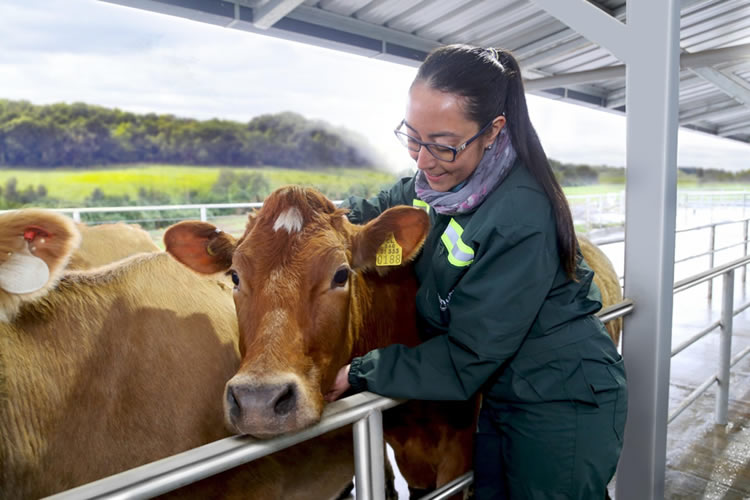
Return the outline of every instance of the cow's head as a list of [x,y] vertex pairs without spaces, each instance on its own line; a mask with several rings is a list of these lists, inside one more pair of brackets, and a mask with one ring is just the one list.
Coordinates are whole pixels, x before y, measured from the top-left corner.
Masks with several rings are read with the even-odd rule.
[[324,406],[324,393],[332,383],[338,369],[351,359],[356,331],[354,322],[363,301],[372,300],[364,276],[369,273],[381,275],[394,268],[377,266],[376,259],[384,243],[392,237],[401,249],[403,264],[413,259],[419,251],[429,229],[429,219],[422,210],[410,207],[394,207],[364,226],[350,224],[343,211],[315,190],[292,186],[279,189],[267,198],[261,210],[250,216],[244,235],[237,242],[208,223],[186,222],[174,225],[164,234],[166,249],[180,261],[199,272],[212,273],[223,269],[230,273],[235,284],[234,297],[239,324],[242,359],[240,370],[226,385],[224,402],[226,422],[236,432],[266,437],[300,429],[318,421]]
[[0,214],[0,321],[7,322],[12,320],[24,302],[32,301],[45,294],[56,284],[72,253],[80,242],[80,236],[72,220],[62,215],[47,211],[35,209],[25,209]]

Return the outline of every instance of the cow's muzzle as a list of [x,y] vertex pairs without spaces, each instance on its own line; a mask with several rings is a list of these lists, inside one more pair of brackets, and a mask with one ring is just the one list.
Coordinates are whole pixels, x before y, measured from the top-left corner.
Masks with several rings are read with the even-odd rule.
[[298,430],[315,422],[307,422],[303,416],[304,412],[299,411],[302,399],[298,383],[294,381],[285,382],[263,383],[254,382],[243,377],[235,377],[226,384],[224,405],[226,420],[230,427],[239,433],[262,438],[272,437],[282,433]]

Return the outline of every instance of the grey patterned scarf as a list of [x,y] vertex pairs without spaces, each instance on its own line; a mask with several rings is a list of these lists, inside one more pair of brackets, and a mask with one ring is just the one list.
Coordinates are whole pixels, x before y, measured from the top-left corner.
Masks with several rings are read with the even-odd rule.
[[450,215],[465,213],[474,210],[502,181],[510,171],[517,155],[512,145],[507,124],[498,135],[490,150],[485,151],[481,161],[462,187],[456,192],[441,192],[432,190],[422,170],[418,171],[415,176],[415,187],[417,196],[435,209],[438,213]]

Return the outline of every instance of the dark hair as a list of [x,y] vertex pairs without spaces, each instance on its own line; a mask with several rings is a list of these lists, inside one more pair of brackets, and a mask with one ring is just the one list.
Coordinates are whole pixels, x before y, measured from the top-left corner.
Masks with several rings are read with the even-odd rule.
[[465,97],[465,111],[469,119],[482,126],[500,115],[505,115],[513,146],[524,165],[541,185],[549,198],[555,214],[557,237],[561,263],[567,275],[575,280],[577,242],[571,214],[567,200],[551,169],[549,162],[529,117],[521,73],[518,63],[509,52],[501,49],[487,49],[457,44],[438,48],[431,52],[419,68],[415,82],[422,82],[434,89]]

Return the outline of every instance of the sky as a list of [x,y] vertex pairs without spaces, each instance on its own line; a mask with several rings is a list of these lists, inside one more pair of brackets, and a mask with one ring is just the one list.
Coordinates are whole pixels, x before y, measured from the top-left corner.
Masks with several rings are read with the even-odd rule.
[[[403,116],[408,88],[416,73],[416,68],[337,51],[92,0],[0,0],[0,98],[29,101],[35,104],[83,102],[141,113],[154,112],[199,119],[218,118],[246,122],[260,114],[292,111],[361,133],[380,154],[386,168],[397,173],[414,165],[391,132]],[[549,157],[565,162],[622,167],[625,163],[625,118],[621,115],[528,95],[529,113]],[[749,169],[750,145],[681,129],[678,140],[678,165],[720,169],[733,171]]]

